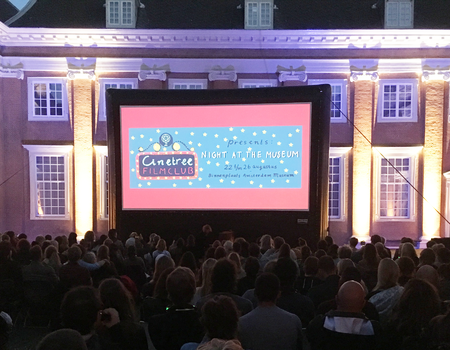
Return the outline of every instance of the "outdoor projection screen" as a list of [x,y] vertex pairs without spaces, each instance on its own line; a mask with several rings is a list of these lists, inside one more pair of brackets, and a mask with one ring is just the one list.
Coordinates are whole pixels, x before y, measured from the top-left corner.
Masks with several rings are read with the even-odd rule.
[[330,90],[328,85],[301,87],[222,90],[122,90],[109,89],[107,93],[109,162],[110,168],[110,206],[114,220],[109,222],[115,227],[124,221],[129,212],[166,213],[184,212],[201,213],[203,217],[208,212],[232,212],[237,215],[244,213],[251,217],[251,213],[289,213],[297,217],[297,221],[310,224],[312,210],[326,216],[326,187],[328,159],[329,99]]

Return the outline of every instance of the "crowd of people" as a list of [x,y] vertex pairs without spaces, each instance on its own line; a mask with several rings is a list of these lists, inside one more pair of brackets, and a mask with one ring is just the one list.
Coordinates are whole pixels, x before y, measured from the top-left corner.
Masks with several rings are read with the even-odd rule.
[[145,238],[134,231],[122,242],[114,229],[98,238],[89,230],[79,243],[75,232],[65,236],[37,236],[31,243],[25,234],[17,235],[10,230],[1,236],[0,249],[0,349],[8,349],[8,335],[19,322],[44,325],[49,333],[37,345],[38,350],[68,349],[111,350],[135,349],[178,350],[245,350],[400,349],[450,349],[450,249],[432,240],[419,254],[411,240],[405,237],[395,252],[387,248],[382,237],[373,235],[369,244],[352,237],[348,243],[338,247],[328,235],[312,250],[302,238],[292,247],[280,236],[263,235],[252,243],[241,237],[218,240],[209,225],[205,225],[199,234],[175,239],[169,247],[165,240],[154,233]]

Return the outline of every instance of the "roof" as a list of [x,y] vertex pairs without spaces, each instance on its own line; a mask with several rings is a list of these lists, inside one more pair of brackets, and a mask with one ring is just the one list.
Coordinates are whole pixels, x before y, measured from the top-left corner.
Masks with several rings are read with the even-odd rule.
[[[383,29],[384,1],[379,0],[375,9],[374,5],[376,0],[274,0],[274,29]],[[140,0],[145,7],[138,10],[137,29],[244,29],[244,0]],[[73,28],[105,28],[105,0],[66,0],[62,1],[46,0],[37,0],[35,4],[17,20],[9,26],[14,27]],[[450,12],[450,2],[439,0],[415,0],[414,29],[450,29],[450,22],[447,17]],[[1,4],[7,0],[0,0]]]
[[18,14],[18,9],[11,3],[7,0],[0,0],[0,21],[3,22],[4,22],[15,15],[17,12]]

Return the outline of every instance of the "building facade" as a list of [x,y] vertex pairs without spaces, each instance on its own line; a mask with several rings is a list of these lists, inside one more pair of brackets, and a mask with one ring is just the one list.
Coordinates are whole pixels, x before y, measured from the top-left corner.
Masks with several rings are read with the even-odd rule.
[[[144,89],[221,89],[275,87],[328,83],[332,86],[330,152],[329,197],[330,233],[340,245],[353,236],[366,240],[372,234],[383,235],[393,246],[403,237],[409,237],[423,244],[432,237],[450,237],[450,155],[448,129],[449,119],[450,31],[434,29],[314,29],[279,29],[259,30],[272,23],[262,2],[246,3],[245,26],[241,29],[201,29],[71,28],[37,28],[8,26],[0,23],[0,231],[12,230],[26,233],[31,237],[41,234],[65,234],[71,231],[81,234],[91,229],[100,234],[108,231],[108,156],[104,92],[109,88]],[[137,22],[140,16],[136,13],[130,17]]]

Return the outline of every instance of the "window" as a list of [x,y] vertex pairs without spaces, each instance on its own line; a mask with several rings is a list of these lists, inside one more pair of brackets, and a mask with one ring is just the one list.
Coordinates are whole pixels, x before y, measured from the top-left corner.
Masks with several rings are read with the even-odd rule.
[[377,194],[378,198],[377,203],[377,215],[378,219],[414,219],[414,191],[411,185],[415,185],[415,176],[417,160],[417,154],[421,147],[406,147],[404,148],[377,148],[375,152],[375,159],[377,167]]
[[106,28],[135,28],[136,20],[136,8],[135,1],[129,0],[107,0],[106,6],[107,10],[107,19]]
[[245,7],[245,29],[273,29],[273,20],[272,22],[273,15],[273,1],[263,1],[247,0]]
[[100,183],[98,187],[99,191],[98,194],[100,210],[99,213],[101,219],[108,219],[109,215],[109,191],[108,187],[109,181],[109,170],[108,155],[107,146],[94,146],[96,151],[98,168],[97,169],[100,175],[99,178]]
[[380,87],[378,99],[378,122],[417,122],[417,80],[412,79],[410,80],[385,80],[380,83]]
[[105,98],[106,94],[106,90],[110,88],[119,89],[135,89],[138,87],[138,83],[137,79],[117,79],[101,78],[100,81],[100,85],[99,108],[98,112],[99,120],[106,120],[106,102]]
[[413,0],[386,0],[385,5],[385,29],[413,28],[413,13],[414,5]]
[[329,155],[329,195],[328,210],[329,218],[338,220],[345,218],[344,194],[345,176],[344,177],[346,154],[350,148],[344,147],[331,147]]
[[63,121],[68,120],[68,110],[67,89],[66,80],[59,78],[28,78],[28,120],[33,121]]
[[311,79],[307,81],[309,85],[330,84],[332,89],[331,104],[331,114],[330,121],[336,123],[343,122],[347,122],[347,118],[346,118],[348,114],[347,109],[347,79],[337,80],[329,80],[315,79]]
[[276,87],[277,85],[277,80],[275,79],[239,79],[238,83],[238,87],[241,88],[253,88],[272,87]]
[[199,89],[206,89],[207,87],[207,80],[205,79],[169,79],[169,89],[177,89],[175,90],[184,89],[182,90],[190,89],[194,90]]
[[70,155],[73,146],[23,145],[29,152],[30,186],[30,219],[69,219],[69,188],[68,174]]

